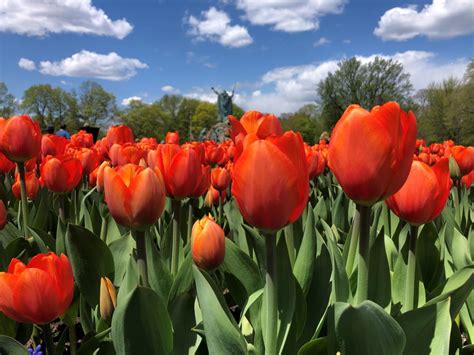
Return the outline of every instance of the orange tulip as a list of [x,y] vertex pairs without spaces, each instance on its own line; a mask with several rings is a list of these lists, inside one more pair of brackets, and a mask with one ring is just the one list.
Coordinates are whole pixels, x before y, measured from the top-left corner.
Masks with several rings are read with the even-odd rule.
[[1,230],[5,227],[8,222],[7,211],[3,201],[4,200],[0,200],[0,230]]
[[461,178],[461,182],[466,188],[470,188],[473,185],[474,181],[474,170],[472,170],[469,174],[465,175]]
[[97,169],[96,176],[96,182],[97,190],[98,192],[102,192],[104,189],[104,172],[106,167],[110,167],[110,163],[107,161],[105,161],[101,163]]
[[195,196],[196,191],[200,190],[203,172],[200,158],[195,149],[188,146],[183,148],[175,144],[162,144],[155,150],[148,152],[148,165],[152,168],[158,168],[161,172],[165,183],[167,195],[176,198],[181,198]]
[[239,158],[234,164],[232,180],[232,194],[236,200],[242,215],[247,222],[256,227],[269,230],[278,230],[287,224],[295,221],[299,218],[307,203],[309,188],[309,180],[305,153],[302,139],[299,133],[289,131],[280,136],[270,136],[265,139],[252,140],[250,134],[246,138],[247,143]]
[[87,131],[81,130],[77,133],[72,135],[70,140],[71,146],[78,148],[89,148],[93,146],[94,144],[93,137],[94,136],[90,133],[85,132]]
[[133,143],[134,139],[132,131],[128,126],[124,125],[117,125],[109,128],[109,129],[105,138],[107,150],[111,148],[113,144],[118,144]]
[[217,167],[212,169],[211,174],[211,183],[214,188],[220,191],[224,191],[225,190],[229,187],[231,180],[231,176],[228,170],[224,168]]
[[470,173],[474,168],[474,146],[465,147],[463,146],[455,146],[451,148],[452,154],[458,165],[462,176]]
[[80,182],[82,175],[82,167],[81,162],[77,159],[67,155],[61,155],[63,156],[51,157],[44,160],[41,169],[41,177],[45,186],[46,186],[48,190],[58,193],[64,193],[72,191]]
[[109,155],[112,163],[115,166],[119,166],[129,164],[129,163],[134,164],[139,164],[140,160],[145,158],[145,154],[146,152],[142,150],[137,146],[133,144],[126,144],[122,145],[118,144],[113,144],[109,151]]
[[241,117],[240,121],[235,117],[231,115],[229,117],[229,121],[231,125],[231,137],[234,142],[239,135],[243,135],[244,136],[251,133],[255,133],[258,138],[265,138],[272,134],[281,135],[283,132],[280,122],[276,116],[269,114],[263,115],[262,113],[255,111],[248,111]]
[[442,211],[445,205],[449,195],[451,184],[449,169],[449,159],[443,158],[432,167],[420,161],[413,161],[409,175],[403,186],[394,194],[387,199],[386,203],[394,213],[402,219],[414,225],[418,225],[427,223],[435,219]]
[[69,143],[69,140],[61,136],[53,134],[46,134],[42,136],[41,147],[41,151],[43,156],[51,155],[54,156],[64,154],[66,147]]
[[204,216],[202,219],[195,222],[192,229],[191,246],[193,259],[196,265],[201,268],[207,270],[212,270],[218,267],[223,262],[225,255],[225,238],[223,229],[217,224],[216,224],[211,216]]
[[129,164],[116,168],[105,167],[104,174],[104,183],[105,199],[110,211],[110,213],[117,222],[122,225],[133,228],[150,225],[156,222],[163,212],[165,201],[165,188],[161,174],[158,170],[154,170],[131,164]]
[[212,141],[207,141],[205,147],[205,157],[207,164],[212,165],[217,165],[217,164],[221,165],[225,164],[226,158],[225,151],[221,146],[216,143]]
[[[39,181],[36,175],[36,172],[32,171],[28,171],[25,175],[27,197],[32,200],[35,199],[39,189]],[[19,174],[16,174],[14,183],[12,186],[12,192],[16,199],[21,200],[21,192],[20,179]]]
[[0,272],[0,311],[10,318],[18,322],[25,323],[46,324],[64,314],[72,302],[74,291],[74,282],[72,270],[68,258],[62,253],[60,257],[51,252],[47,254],[39,254],[33,257],[27,265],[15,258],[11,261],[7,272]]
[[175,131],[176,132],[167,132],[166,136],[165,141],[167,144],[179,144],[180,137],[179,136],[179,132]]
[[32,119],[26,115],[21,116],[16,116],[9,119],[0,118],[0,151],[9,159],[16,162],[23,162],[36,157],[40,151],[41,145],[41,133],[39,125],[37,121]]
[[96,150],[88,148],[82,148],[74,152],[74,157],[78,159],[81,163],[83,171],[83,175],[88,175],[95,169],[99,166],[101,160],[99,154]]
[[334,128],[329,147],[328,158],[328,165],[346,194],[357,203],[368,206],[391,195],[401,188],[409,173],[416,141],[416,119],[412,112],[406,113],[394,102],[389,102],[381,106],[375,106],[370,113],[357,105],[349,106]]
[[217,190],[212,186],[210,186],[208,190],[204,199],[204,204],[209,207],[213,205],[218,205],[220,201],[219,198],[220,200],[224,201],[226,197],[226,191],[221,191],[221,192]]

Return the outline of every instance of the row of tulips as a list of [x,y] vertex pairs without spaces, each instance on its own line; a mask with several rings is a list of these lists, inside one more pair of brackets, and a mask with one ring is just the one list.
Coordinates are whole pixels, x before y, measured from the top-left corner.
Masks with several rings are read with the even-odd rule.
[[356,105],[349,106],[333,131],[330,144],[323,140],[312,147],[303,142],[300,133],[284,132],[277,117],[249,111],[239,120],[229,115],[231,140],[180,143],[179,132],[168,132],[165,144],[148,137],[136,142],[128,126],[112,126],[104,138],[94,143],[91,135],[81,131],[68,140],[54,135],[42,135],[37,122],[24,115],[0,120],[0,198],[0,353],[27,354],[27,347],[53,355],[67,351],[72,354],[329,354],[435,354],[468,353],[473,350],[474,282],[474,217],[472,185],[474,170],[474,147],[457,146],[451,141],[428,146],[416,137],[415,115],[402,111],[397,103],[391,102],[367,111]]

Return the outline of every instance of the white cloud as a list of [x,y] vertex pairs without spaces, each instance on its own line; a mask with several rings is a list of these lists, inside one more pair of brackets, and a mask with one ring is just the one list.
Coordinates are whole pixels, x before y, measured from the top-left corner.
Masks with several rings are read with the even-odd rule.
[[[311,64],[276,68],[264,74],[256,85],[261,88],[249,94],[241,91],[238,104],[247,109],[252,109],[279,114],[286,112],[292,112],[308,103],[313,103],[317,98],[317,83],[321,80],[325,79],[329,72],[337,71],[337,63],[341,58]],[[378,54],[378,56],[388,59],[392,58],[402,63],[406,71],[411,74],[410,79],[414,86],[415,90],[425,88],[430,82],[442,80],[451,76],[462,77],[468,63],[466,57],[446,62],[439,61],[434,53],[422,51],[408,51],[391,55]],[[365,63],[374,59],[376,54],[369,56],[357,56],[358,59]]]
[[287,32],[298,32],[311,30],[315,30],[319,28],[319,18],[327,14],[338,14],[342,13],[346,0],[246,0],[237,0],[237,7],[245,12],[245,18],[255,25],[267,25],[272,26],[275,30]]
[[198,40],[208,40],[217,42],[224,46],[237,48],[247,46],[253,42],[252,38],[245,27],[237,25],[230,25],[231,20],[230,19],[226,12],[218,10],[213,6],[206,11],[201,12],[201,17],[199,18],[192,15],[185,20],[190,27],[189,33]]
[[449,38],[457,36],[469,34],[474,32],[474,2],[471,0],[433,0],[432,4],[426,5],[418,12],[416,6],[400,7],[393,8],[385,12],[380,19],[378,23],[378,27],[374,30],[374,34],[380,37],[384,40],[390,40],[403,41],[421,35],[427,36],[429,38]]
[[328,39],[324,37],[320,37],[318,41],[314,42],[313,46],[316,47],[322,46],[328,44],[332,42]]
[[161,88],[162,91],[168,94],[179,94],[180,90],[170,85],[166,85]]
[[90,0],[2,0],[0,3],[0,32],[10,32],[23,35],[36,36],[44,36],[50,33],[58,33],[69,32],[85,34],[92,34],[116,37],[121,39],[128,35],[134,27],[124,19],[115,20],[111,20],[104,11],[93,6]]
[[132,97],[124,98],[121,103],[121,104],[125,106],[127,106],[133,101],[143,101],[141,97],[137,96],[130,96]]
[[34,61],[25,58],[21,58],[18,63],[18,66],[23,69],[30,71],[32,71],[36,69],[36,65]]
[[344,39],[343,42],[345,44],[350,44],[352,41],[349,39]]
[[185,94],[184,96],[191,98],[192,98],[213,103],[217,102],[217,94],[213,93],[211,89],[196,88],[193,88],[190,92]]
[[39,69],[42,74],[57,76],[82,77],[87,77],[115,81],[126,80],[136,75],[138,69],[143,69],[148,68],[147,64],[143,63],[137,59],[131,58],[123,58],[114,52],[107,54],[100,54],[84,50],[60,61],[50,62],[52,61],[44,61],[40,62]]

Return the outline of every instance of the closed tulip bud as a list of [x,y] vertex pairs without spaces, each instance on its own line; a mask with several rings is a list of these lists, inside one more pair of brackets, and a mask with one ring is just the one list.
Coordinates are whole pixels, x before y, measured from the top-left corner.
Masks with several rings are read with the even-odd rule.
[[466,147],[462,146],[455,146],[451,148],[452,154],[458,165],[460,171],[460,175],[465,175],[471,172],[474,168],[474,146],[470,146]]
[[450,177],[454,179],[455,179],[459,178],[461,174],[460,171],[459,167],[455,159],[451,156],[449,158],[449,165]]
[[58,193],[66,193],[71,191],[80,183],[82,176],[82,167],[81,162],[77,159],[67,155],[62,155],[64,156],[51,157],[43,162],[41,169],[41,177],[48,190]]
[[24,162],[37,156],[41,148],[41,131],[38,123],[36,120],[32,120],[29,116],[24,115],[22,116],[16,116],[9,119],[0,118],[0,151],[9,159],[15,162]]
[[221,191],[221,192],[217,190],[212,186],[210,186],[208,190],[204,199],[204,204],[209,207],[213,206],[214,205],[218,205],[220,200],[224,201],[226,197],[226,191]]
[[250,224],[258,228],[266,230],[278,230],[286,225],[295,221],[300,217],[307,203],[309,190],[309,179],[303,141],[300,134],[290,131],[280,136],[270,136],[265,139],[251,140],[252,135],[248,135],[244,139],[247,143],[238,159],[234,165],[232,179],[232,194],[235,198],[243,218]]
[[211,174],[211,183],[214,188],[220,191],[224,191],[225,190],[229,187],[231,180],[231,176],[228,170],[224,168],[217,167],[212,169]]
[[98,192],[102,192],[104,189],[104,171],[106,167],[110,167],[110,163],[109,161],[105,161],[101,163],[97,169],[97,175],[96,182],[97,190]]
[[118,144],[133,143],[134,139],[132,131],[128,126],[124,125],[117,125],[109,128],[109,129],[105,138],[105,141],[107,149],[110,149],[114,144]]
[[380,200],[387,198],[401,188],[409,174],[416,142],[416,118],[411,112],[405,113],[396,102],[389,102],[381,106],[375,106],[370,113],[357,105],[349,106],[334,128],[329,146],[328,159],[328,164],[342,188],[349,198],[362,205],[369,206]]
[[179,132],[175,131],[176,132],[167,132],[166,136],[165,141],[167,144],[179,144],[180,137],[179,136]]
[[156,222],[163,212],[165,201],[165,188],[161,174],[158,170],[155,171],[150,168],[145,169],[137,165],[128,164],[122,167],[114,168],[106,167],[104,171],[104,183],[105,199],[111,215],[120,224],[132,228],[137,228],[150,225]]
[[225,238],[223,229],[217,224],[216,224],[211,216],[204,216],[202,219],[195,222],[192,229],[192,237],[191,241],[192,255],[195,264],[201,268],[207,270],[212,270],[218,267],[223,262],[225,255]]
[[0,230],[2,230],[6,225],[8,221],[7,215],[7,211],[5,206],[3,200],[0,200]]
[[43,156],[51,155],[54,156],[64,154],[66,147],[69,143],[69,140],[61,136],[53,134],[46,134],[42,136],[41,147],[41,151]]
[[474,180],[474,170],[469,173],[470,174],[464,175],[461,179],[461,184],[465,186],[466,188],[470,188],[473,184]]
[[403,186],[394,194],[387,199],[386,203],[395,214],[403,220],[415,225],[425,224],[435,219],[442,211],[448,198],[451,186],[451,182],[449,174],[449,162],[447,158],[443,158],[432,167],[420,161],[413,161],[409,175]]
[[87,131],[81,130],[77,133],[72,135],[70,140],[71,146],[79,148],[81,147],[85,148],[89,148],[93,146],[94,144],[93,137],[94,136],[90,133],[85,132]]
[[7,272],[0,272],[0,311],[8,317],[18,322],[23,323],[46,324],[63,315],[70,305],[73,299],[74,289],[74,280],[71,266],[67,257],[62,253],[60,257],[51,252],[47,254],[39,254],[33,257],[26,266],[20,259],[12,258]]
[[[29,171],[25,173],[26,185],[26,189],[27,197],[32,200],[35,199],[39,189],[39,181],[36,175],[36,171]],[[19,200],[21,199],[21,192],[20,179],[19,174],[16,174],[15,181],[12,187],[12,192],[15,198]]]
[[101,318],[108,321],[110,320],[115,309],[117,304],[117,299],[116,290],[109,278],[105,277],[101,277],[99,307]]
[[81,148],[74,153],[74,157],[78,159],[81,163],[83,171],[83,175],[88,175],[99,166],[100,162],[100,155],[96,150],[88,148]]

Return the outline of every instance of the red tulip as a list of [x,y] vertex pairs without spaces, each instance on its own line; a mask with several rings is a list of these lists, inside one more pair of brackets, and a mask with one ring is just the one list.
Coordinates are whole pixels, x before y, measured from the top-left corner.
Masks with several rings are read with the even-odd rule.
[[61,136],[53,134],[46,134],[42,136],[41,147],[41,151],[43,156],[49,155],[54,156],[64,154],[66,147],[69,143],[69,140]]
[[88,175],[95,169],[99,166],[101,160],[99,154],[96,150],[88,148],[80,148],[82,149],[78,150],[74,153],[74,157],[78,159],[81,163],[83,170],[83,175]]
[[289,131],[280,136],[270,136],[265,139],[257,140],[248,139],[251,135],[246,137],[247,142],[240,157],[234,165],[232,181],[232,193],[236,200],[242,215],[247,222],[256,227],[269,230],[278,230],[287,224],[295,221],[299,218],[307,203],[309,188],[309,180],[303,141],[300,134]]
[[15,163],[14,163],[10,160],[1,152],[0,153],[0,173],[5,174],[10,173],[15,167]]
[[448,198],[451,186],[449,170],[449,159],[443,158],[432,167],[420,161],[413,161],[409,175],[403,186],[394,194],[387,199],[386,203],[394,213],[402,219],[414,225],[418,225],[427,223],[435,219],[442,211]]
[[465,147],[463,146],[455,146],[451,148],[452,154],[458,165],[460,169],[461,175],[465,175],[470,173],[474,168],[474,146]]
[[43,163],[41,169],[41,177],[48,190],[58,193],[64,193],[72,191],[79,183],[82,177],[82,167],[81,162],[77,159],[67,155],[47,158]]
[[211,174],[211,183],[214,188],[220,191],[224,191],[225,190],[229,187],[231,180],[231,176],[228,170],[224,168],[217,167],[212,169]]
[[465,175],[461,178],[461,182],[466,188],[470,188],[473,185],[474,181],[474,170],[472,170],[469,174]]
[[180,137],[179,136],[179,132],[175,131],[176,132],[167,132],[166,136],[165,141],[167,144],[179,144]]
[[349,106],[334,128],[329,147],[328,164],[346,194],[357,203],[368,206],[391,195],[401,188],[409,173],[416,141],[416,118],[410,111],[407,115],[396,102],[390,102],[380,106],[375,106],[370,113],[357,105]]
[[225,238],[223,229],[215,223],[212,217],[204,216],[202,219],[195,222],[192,229],[192,239],[191,237],[192,255],[193,259],[196,265],[205,270],[212,270],[218,267],[223,262],[225,255]]
[[157,170],[155,171],[150,168],[145,168],[132,164],[129,164],[116,168],[105,167],[104,174],[104,181],[105,199],[110,211],[110,213],[117,222],[122,225],[133,228],[150,225],[156,222],[163,212],[165,201],[165,189],[161,173]]
[[182,148],[175,144],[164,144],[158,146],[157,150],[153,150],[148,153],[148,165],[152,168],[158,168],[161,172],[165,183],[167,195],[176,198],[181,198],[195,196],[196,191],[200,190],[202,178],[202,167],[200,159],[195,149],[188,147]]
[[[0,230],[1,230],[5,227],[8,222],[8,220],[7,211],[5,206],[3,200],[0,200]],[[1,307],[0,309],[1,311]]]
[[41,145],[41,133],[39,125],[37,121],[32,119],[26,115],[21,116],[16,116],[6,120],[7,119],[0,118],[0,151],[9,159],[16,162],[23,162],[28,160],[37,156],[40,151]]
[[7,272],[0,272],[0,311],[10,318],[18,322],[25,323],[46,324],[64,314],[72,302],[74,291],[74,282],[72,270],[68,258],[62,253],[60,257],[51,252],[47,254],[39,254],[33,257],[27,265],[15,258],[11,261]]
[[129,164],[129,163],[134,164],[139,164],[140,160],[145,158],[145,154],[146,152],[142,150],[137,146],[133,144],[126,144],[122,145],[118,144],[113,144],[109,151],[109,155],[112,163],[115,166],[119,166]]
[[94,144],[93,135],[83,130],[81,130],[77,133],[72,135],[70,140],[71,146],[78,148],[89,148],[93,146]]
[[210,165],[225,164],[225,158],[226,158],[224,149],[219,145],[214,142],[210,141],[205,142],[207,143],[205,147],[205,156],[206,162]]
[[107,150],[111,148],[113,144],[118,144],[133,143],[134,139],[132,131],[128,126],[124,125],[119,125],[110,127],[105,138]]
[[[26,191],[28,199],[35,199],[39,189],[39,181],[36,175],[36,171],[29,171],[25,173],[26,187]],[[21,200],[21,190],[19,174],[16,174],[15,181],[12,187],[12,192],[16,199]]]

